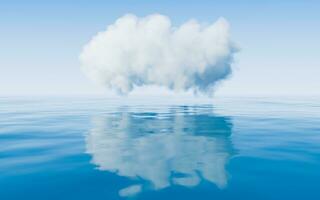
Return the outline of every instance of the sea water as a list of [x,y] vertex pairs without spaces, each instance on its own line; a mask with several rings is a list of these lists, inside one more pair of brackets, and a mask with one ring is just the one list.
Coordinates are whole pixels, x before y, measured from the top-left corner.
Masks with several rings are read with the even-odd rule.
[[0,200],[23,199],[79,199],[232,199],[260,200],[267,199],[300,199],[316,200],[320,199],[320,99],[300,98],[226,98],[214,99],[210,102],[175,102],[168,99],[124,101],[117,99],[79,97],[75,98],[51,97],[45,98],[1,97],[0,102]]

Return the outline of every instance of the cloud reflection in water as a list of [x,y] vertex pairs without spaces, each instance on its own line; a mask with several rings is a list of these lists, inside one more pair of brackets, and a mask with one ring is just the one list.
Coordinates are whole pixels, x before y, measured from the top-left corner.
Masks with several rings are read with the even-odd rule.
[[99,170],[107,171],[115,173],[120,176],[128,177],[138,182],[119,191],[119,196],[131,196],[141,192],[145,188],[151,188],[155,190],[163,189],[172,185],[177,185],[191,187],[198,185],[202,179],[215,184],[221,188],[227,185],[227,173],[225,169],[226,164],[234,152],[230,138],[232,131],[232,123],[230,118],[221,116],[217,116],[212,113],[212,107],[208,106],[184,106],[168,108],[165,112],[144,112],[130,111],[128,108],[122,109],[118,112],[104,116],[97,117],[93,119],[93,126],[86,138],[86,145],[87,153],[92,154],[92,163],[98,166]]

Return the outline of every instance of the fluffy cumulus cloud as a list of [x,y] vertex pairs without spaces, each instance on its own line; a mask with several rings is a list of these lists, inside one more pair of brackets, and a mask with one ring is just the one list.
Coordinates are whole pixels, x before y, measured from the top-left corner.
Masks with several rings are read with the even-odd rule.
[[109,25],[105,31],[100,32],[89,41],[84,47],[80,57],[82,68],[87,76],[97,82],[122,94],[127,94],[136,87],[148,85],[154,85],[164,87],[176,91],[186,91],[190,90],[207,94],[211,94],[216,83],[225,78],[231,73],[231,67],[233,56],[236,51],[235,45],[231,41],[229,35],[229,26],[227,21],[222,18],[211,24],[203,25],[194,20],[191,20],[177,27],[173,26],[170,20],[167,16],[156,14],[141,18],[134,15],[128,14],[116,20],[114,24]]

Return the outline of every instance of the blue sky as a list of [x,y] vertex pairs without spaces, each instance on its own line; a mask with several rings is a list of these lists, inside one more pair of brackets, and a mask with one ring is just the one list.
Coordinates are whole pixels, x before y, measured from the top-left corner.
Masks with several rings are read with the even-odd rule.
[[201,22],[213,22],[219,17],[225,17],[231,25],[232,38],[242,50],[237,54],[234,66],[234,72],[231,78],[223,83],[217,90],[217,95],[267,95],[320,95],[320,1],[246,1],[242,0],[234,1],[153,1],[149,0],[141,1],[58,1],[12,1],[0,1],[0,95],[41,95],[90,94],[100,94],[104,91],[90,82],[80,71],[79,55],[83,46],[98,32],[105,30],[107,26],[126,13],[132,13],[139,16],[143,16],[155,13],[167,15],[171,18],[174,24],[178,25],[192,18],[196,19]]

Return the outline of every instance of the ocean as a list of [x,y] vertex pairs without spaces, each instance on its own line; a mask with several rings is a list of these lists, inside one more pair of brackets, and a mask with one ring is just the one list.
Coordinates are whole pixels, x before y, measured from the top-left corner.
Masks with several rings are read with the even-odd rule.
[[236,199],[257,200],[294,199],[320,200],[320,98],[242,98],[238,97],[214,98],[208,102],[194,101],[184,102],[158,98],[153,99],[131,100],[85,97],[0,97],[0,200],[30,199],[34,200],[65,199],[154,199]]

